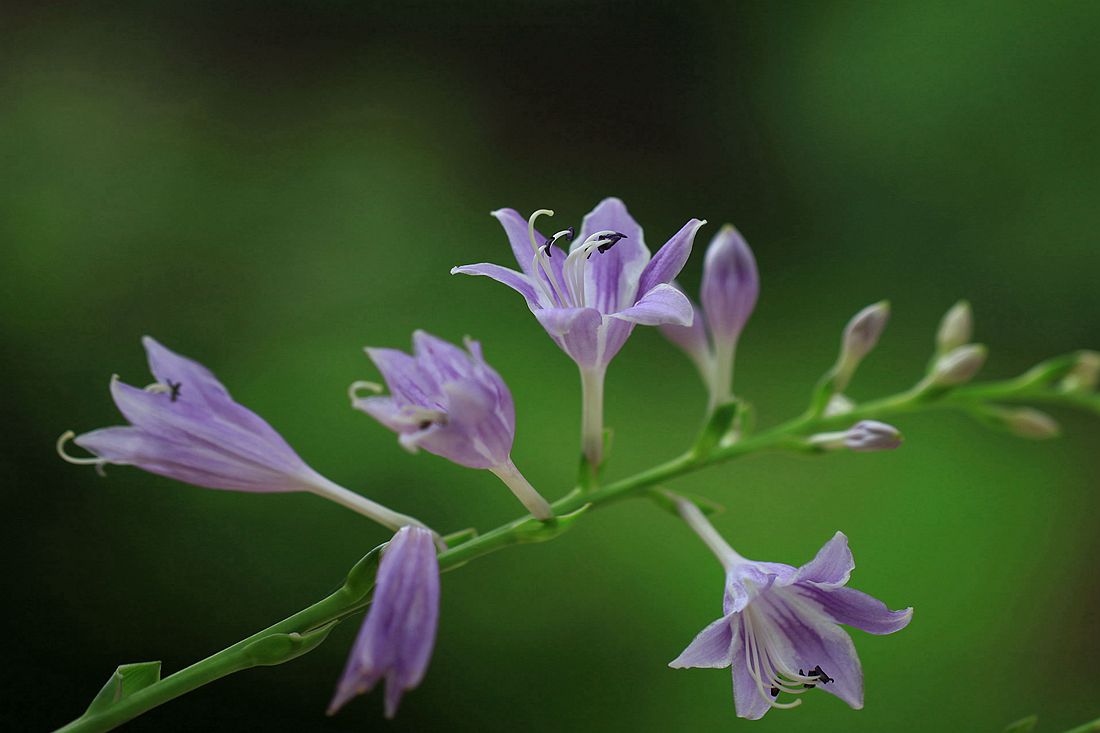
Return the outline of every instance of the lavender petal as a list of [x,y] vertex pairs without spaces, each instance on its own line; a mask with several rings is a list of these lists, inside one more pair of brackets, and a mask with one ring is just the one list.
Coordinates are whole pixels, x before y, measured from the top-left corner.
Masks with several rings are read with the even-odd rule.
[[646,266],[640,277],[638,292],[647,292],[658,284],[669,283],[678,275],[689,258],[697,231],[706,223],[702,220],[691,219],[659,249]]

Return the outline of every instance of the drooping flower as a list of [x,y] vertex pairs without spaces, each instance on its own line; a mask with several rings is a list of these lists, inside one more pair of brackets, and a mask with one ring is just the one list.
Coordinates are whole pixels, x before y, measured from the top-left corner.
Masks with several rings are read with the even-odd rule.
[[371,605],[350,654],[327,713],[331,716],[352,698],[371,690],[380,679],[385,679],[385,716],[393,718],[403,693],[414,688],[423,680],[433,650],[438,622],[440,594],[440,571],[431,533],[418,527],[406,526],[399,530],[383,551]]
[[[641,229],[619,198],[606,198],[584,218],[579,236],[574,239],[572,227],[545,238],[535,230],[535,220],[541,215],[553,215],[549,210],[536,211],[527,221],[511,208],[492,212],[504,228],[521,271],[487,263],[454,267],[452,273],[488,276],[518,291],[551,338],[576,362],[581,372],[583,396],[582,441],[585,454],[592,465],[598,465],[602,458],[603,381],[608,364],[624,344],[635,325],[692,324],[692,308],[685,296],[669,284],[683,267],[691,251],[695,233],[705,222],[692,218],[652,258]],[[556,245],[562,241],[573,241],[568,255]]]
[[[264,493],[307,491],[332,500],[393,529],[419,522],[339,486],[310,468],[275,430],[254,412],[234,401],[220,381],[203,365],[174,353],[147,335],[142,341],[155,382],[143,389],[124,384],[117,376],[111,378],[110,391],[119,410],[131,424],[99,429],[76,436],[70,431],[60,437],[57,448],[60,456],[71,463],[94,465],[100,472],[105,464],[133,465],[150,472],[205,488]],[[70,439],[95,456],[91,458],[76,458],[64,452],[64,443]]]
[[786,564],[748,561],[729,546],[694,504],[681,499],[678,503],[681,514],[721,561],[727,573],[722,617],[707,626],[669,666],[676,668],[732,668],[734,701],[738,717],[757,720],[772,708],[791,708],[802,700],[782,698],[818,688],[835,695],[856,710],[863,707],[863,680],[861,666],[852,641],[840,624],[856,627],[873,634],[891,634],[909,625],[913,610],[891,611],[880,600],[845,586],[855,565],[844,534],[837,532],[808,564],[795,568]]
[[489,470],[503,481],[538,519],[548,519],[554,515],[548,504],[526,480],[515,466],[510,456],[515,434],[515,411],[511,393],[499,374],[486,363],[479,344],[467,338],[465,350],[418,329],[413,336],[413,355],[386,348],[367,348],[366,352],[382,374],[391,395],[360,397],[359,392],[365,388],[378,392],[382,388],[369,382],[356,382],[350,387],[352,406],[366,413],[398,434],[400,445],[413,452],[420,448],[464,466]]
[[735,352],[740,335],[753,311],[759,294],[759,279],[752,251],[740,234],[732,225],[725,225],[711,241],[705,257],[701,290],[701,308],[692,303],[696,316],[690,326],[667,324],[660,327],[661,333],[687,353],[697,367],[710,394],[711,409],[730,400]]

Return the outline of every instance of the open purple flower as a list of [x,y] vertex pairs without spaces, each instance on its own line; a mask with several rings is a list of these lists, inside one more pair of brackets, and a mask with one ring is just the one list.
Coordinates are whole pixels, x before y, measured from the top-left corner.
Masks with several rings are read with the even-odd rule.
[[710,394],[710,409],[730,400],[735,350],[739,337],[754,309],[759,293],[759,280],[755,260],[749,246],[732,225],[725,225],[710,242],[705,257],[701,290],[701,309],[693,303],[697,316],[689,326],[670,324],[660,326],[661,333],[687,353],[699,371]]
[[[450,272],[488,276],[518,291],[525,299],[529,308],[552,338],[579,366],[582,378],[583,400],[583,447],[590,463],[598,466],[602,457],[603,382],[607,365],[622,347],[635,325],[692,324],[693,314],[688,299],[669,283],[683,267],[691,251],[695,233],[705,222],[692,218],[652,258],[641,229],[618,198],[606,198],[584,218],[579,236],[574,239],[572,227],[547,238],[535,231],[535,220],[550,210],[539,210],[526,220],[512,208],[492,212],[504,228],[521,271],[487,263],[455,267]],[[568,254],[556,246],[562,241],[573,241]]]
[[486,363],[478,343],[467,338],[465,350],[418,329],[413,336],[414,351],[411,356],[395,349],[367,348],[366,352],[381,372],[390,392],[388,396],[359,396],[361,390],[381,391],[381,387],[369,382],[357,382],[350,386],[352,406],[368,414],[399,435],[400,445],[413,452],[421,448],[464,466],[489,470],[503,480],[533,515],[540,519],[548,519],[554,515],[548,504],[524,478],[510,458],[515,432],[515,411],[511,393],[499,374]]
[[75,436],[70,430],[58,440],[58,453],[70,463],[94,465],[100,472],[105,464],[133,465],[153,473],[205,488],[267,493],[305,491],[323,496],[352,509],[392,529],[420,523],[339,486],[311,469],[265,420],[233,400],[224,386],[203,365],[174,353],[147,335],[142,341],[156,382],[142,389],[125,384],[116,376],[111,379],[110,389],[116,405],[131,425],[103,428],[76,436],[73,442],[96,456],[91,458],[74,458],[63,451],[64,443]]
[[705,628],[670,666],[676,668],[732,668],[734,701],[738,717],[758,719],[771,709],[797,707],[799,699],[784,701],[779,695],[799,695],[816,687],[839,697],[855,709],[863,708],[862,669],[851,638],[838,624],[850,625],[873,634],[891,634],[909,625],[913,610],[890,611],[880,600],[845,586],[855,565],[844,534],[838,532],[811,561],[798,569],[781,563],[755,562],[743,558],[724,541],[695,505],[682,499],[678,504],[682,515],[721,560],[727,573],[722,617]]
[[399,530],[383,551],[372,602],[327,712],[331,716],[352,698],[371,690],[380,679],[386,679],[384,706],[386,718],[393,718],[404,691],[414,689],[423,678],[431,658],[437,630],[440,595],[440,571],[431,533],[421,528],[408,526]]

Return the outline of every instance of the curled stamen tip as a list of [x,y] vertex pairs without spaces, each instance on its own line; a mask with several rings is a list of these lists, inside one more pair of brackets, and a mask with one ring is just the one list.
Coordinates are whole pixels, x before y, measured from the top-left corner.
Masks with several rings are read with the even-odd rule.
[[104,459],[99,457],[80,458],[69,454],[65,451],[65,444],[76,437],[75,431],[70,430],[66,430],[58,439],[55,445],[56,453],[65,461],[74,465],[93,465],[100,476],[105,476],[104,465],[108,462]]
[[366,390],[375,394],[379,394],[384,391],[384,387],[377,383],[364,380],[358,380],[349,385],[348,394],[353,404],[360,399],[359,390]]

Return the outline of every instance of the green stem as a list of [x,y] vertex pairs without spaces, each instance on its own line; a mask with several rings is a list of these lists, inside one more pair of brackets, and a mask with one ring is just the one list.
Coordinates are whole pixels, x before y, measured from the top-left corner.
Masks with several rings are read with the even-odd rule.
[[[936,395],[914,390],[869,402],[841,415],[821,416],[809,412],[759,434],[750,435],[735,443],[700,452],[693,450],[628,478],[585,492],[575,490],[551,505],[557,517],[541,522],[527,515],[477,536],[439,554],[440,570],[452,570],[470,561],[511,545],[549,540],[567,528],[572,520],[564,517],[587,507],[598,508],[635,495],[666,481],[752,453],[801,446],[803,438],[815,432],[851,424],[864,418],[876,418],[937,408],[966,409],[982,402],[1024,399],[1089,409],[1100,414],[1100,397],[1044,390],[1025,380],[1017,379],[962,387]],[[301,633],[341,621],[368,605],[363,591],[344,588],[282,621],[172,675],[122,698],[101,712],[79,718],[60,730],[66,733],[90,733],[109,730],[153,708],[222,677],[262,663],[247,651],[250,644],[273,634]],[[1095,730],[1087,725],[1072,732]],[[290,658],[267,662],[275,664]]]

